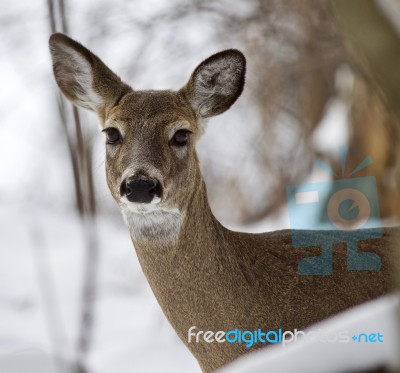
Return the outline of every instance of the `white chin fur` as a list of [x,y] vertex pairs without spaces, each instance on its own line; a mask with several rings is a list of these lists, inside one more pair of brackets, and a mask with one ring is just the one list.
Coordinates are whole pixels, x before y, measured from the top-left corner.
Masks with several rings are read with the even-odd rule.
[[136,241],[156,241],[162,243],[168,243],[177,240],[179,236],[180,227],[183,219],[181,212],[177,208],[172,209],[163,207],[159,197],[154,198],[151,203],[133,203],[128,201],[126,197],[122,197],[120,205],[121,211],[126,224],[128,225],[131,235]]
[[144,214],[149,213],[163,209],[162,208],[160,204],[162,198],[158,197],[154,197],[152,201],[149,203],[136,203],[128,201],[128,200],[125,196],[121,198],[122,205],[123,204],[128,209],[134,213],[140,214]]

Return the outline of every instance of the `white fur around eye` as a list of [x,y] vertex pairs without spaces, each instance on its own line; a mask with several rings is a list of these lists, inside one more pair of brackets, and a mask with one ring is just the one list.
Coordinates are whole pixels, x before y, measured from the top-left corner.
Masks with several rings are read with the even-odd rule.
[[174,151],[178,159],[182,160],[183,159],[187,156],[188,152],[188,146],[182,146],[180,147],[174,147]]

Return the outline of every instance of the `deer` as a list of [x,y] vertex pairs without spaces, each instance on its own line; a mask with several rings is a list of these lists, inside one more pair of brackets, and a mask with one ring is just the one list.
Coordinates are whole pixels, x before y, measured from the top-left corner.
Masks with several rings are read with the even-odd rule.
[[[186,84],[178,90],[135,90],[125,83],[94,54],[78,42],[63,34],[56,33],[50,36],[49,43],[55,80],[62,93],[75,105],[95,112],[105,135],[105,168],[107,184],[128,228],[135,251],[144,274],[163,312],[181,340],[195,357],[203,372],[213,372],[251,350],[242,343],[210,343],[204,338],[187,338],[193,330],[214,331],[271,329],[301,330],[352,307],[393,291],[391,247],[399,236],[399,228],[384,228],[381,237],[363,240],[358,243],[358,251],[374,253],[381,258],[380,270],[347,270],[346,265],[348,254],[345,243],[336,243],[333,248],[331,275],[303,275],[298,273],[298,264],[301,259],[320,255],[321,249],[317,244],[298,250],[293,246],[291,229],[254,234],[229,230],[216,219],[208,202],[206,186],[201,173],[195,145],[204,131],[207,120],[228,110],[241,95],[245,84],[246,59],[239,50],[229,49],[214,54],[199,64],[194,70]],[[328,240],[340,231],[305,231],[304,236],[313,238],[313,242]],[[252,349],[267,346],[260,343]]]

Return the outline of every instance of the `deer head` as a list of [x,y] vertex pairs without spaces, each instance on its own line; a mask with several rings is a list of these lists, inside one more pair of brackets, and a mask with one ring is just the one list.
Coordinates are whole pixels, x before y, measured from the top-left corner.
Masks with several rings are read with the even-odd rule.
[[137,91],[121,81],[98,57],[77,42],[62,34],[53,34],[50,39],[50,46],[56,82],[64,95],[76,105],[96,112],[99,118],[101,127],[106,137],[106,175],[109,188],[136,240],[149,239],[169,240],[177,238],[181,222],[184,217],[193,194],[202,182],[195,146],[204,129],[204,123],[208,118],[223,113],[235,102],[242,92],[244,86],[246,61],[242,53],[233,49],[223,51],[213,55],[201,63],[194,71],[186,84],[177,91]]

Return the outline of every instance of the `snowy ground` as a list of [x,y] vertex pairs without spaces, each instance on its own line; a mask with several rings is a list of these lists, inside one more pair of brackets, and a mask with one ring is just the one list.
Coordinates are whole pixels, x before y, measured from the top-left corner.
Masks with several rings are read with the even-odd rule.
[[[0,226],[5,228],[0,237],[0,356],[23,355],[27,353],[50,354],[57,348],[63,346],[70,351],[77,333],[84,247],[80,227],[76,218],[69,213],[29,209],[17,209],[13,206],[2,206],[0,213]],[[94,345],[90,357],[90,366],[95,373],[126,372],[193,372],[200,371],[195,360],[178,339],[163,315],[142,274],[127,231],[122,223],[118,224],[105,218],[99,220],[101,255],[98,294],[96,304]],[[59,347],[53,345],[49,332],[49,317],[45,305],[48,290],[40,280],[38,270],[43,270],[40,260],[47,257],[51,272],[53,289],[57,297],[56,311],[59,310],[63,333],[66,339]],[[40,230],[43,234],[44,247],[35,248],[31,240],[34,230]]]

